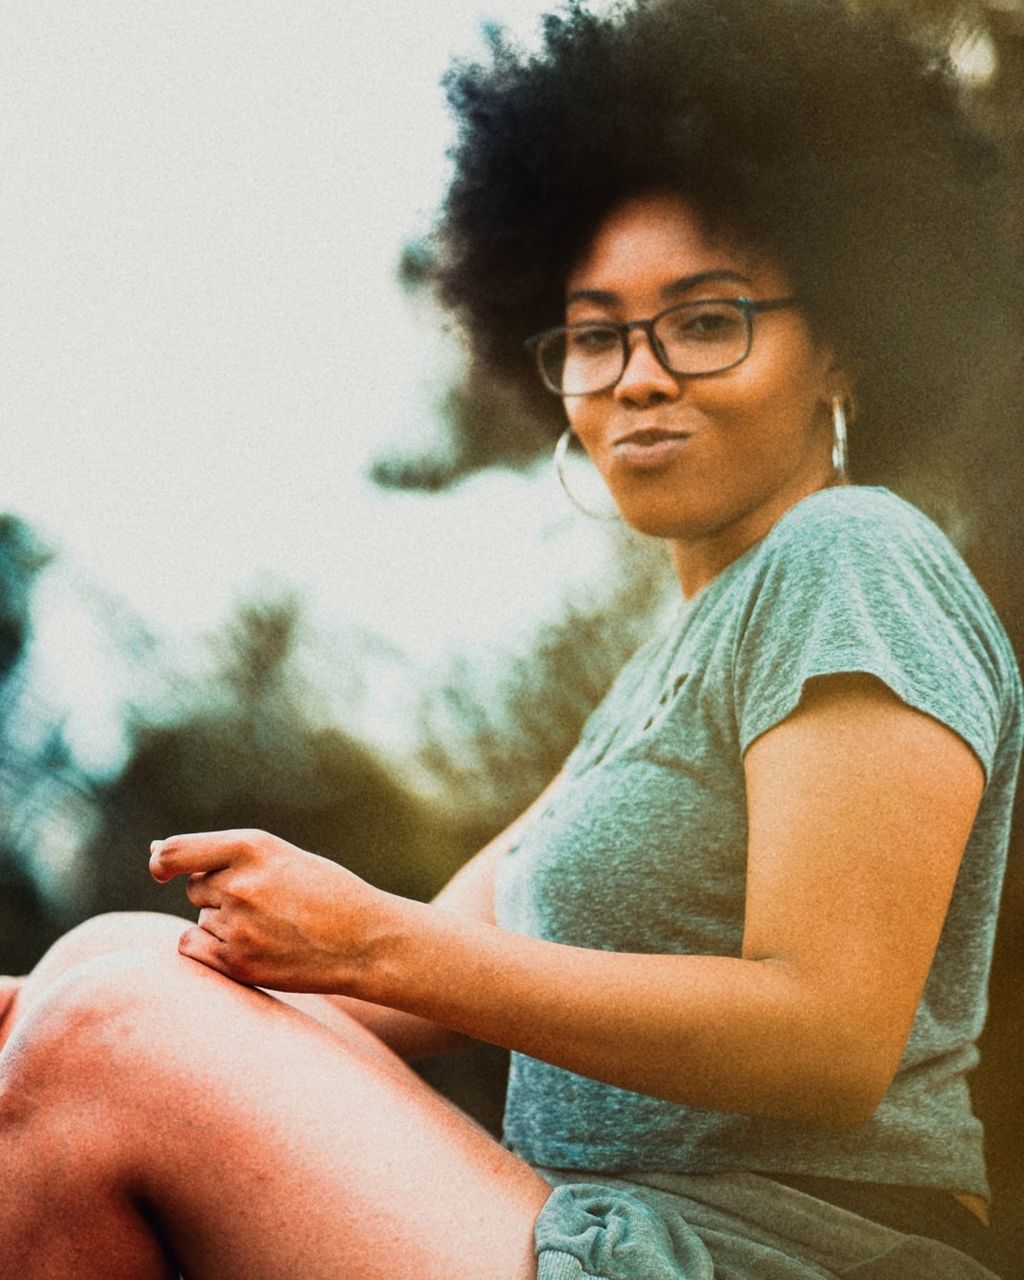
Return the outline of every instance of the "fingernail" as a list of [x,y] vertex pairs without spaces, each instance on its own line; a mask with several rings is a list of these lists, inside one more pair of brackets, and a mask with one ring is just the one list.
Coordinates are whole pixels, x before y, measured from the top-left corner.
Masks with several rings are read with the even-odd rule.
[[161,840],[153,840],[149,847],[151,855],[152,854],[156,853],[162,845],[163,841]]

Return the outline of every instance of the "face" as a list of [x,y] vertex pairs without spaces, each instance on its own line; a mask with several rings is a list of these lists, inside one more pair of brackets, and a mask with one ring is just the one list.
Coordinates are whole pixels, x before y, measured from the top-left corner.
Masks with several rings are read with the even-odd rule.
[[[848,389],[828,347],[814,341],[798,307],[755,313],[750,356],[730,370],[703,376],[676,376],[662,368],[641,331],[630,331],[630,357],[619,383],[605,392],[565,398],[569,422],[608,486],[626,522],[646,533],[668,539],[685,593],[690,594],[761,537],[790,505],[832,482],[830,398]],[[676,302],[745,296],[760,302],[789,297],[792,288],[779,267],[727,243],[709,240],[687,205],[673,196],[653,195],[626,201],[605,220],[567,280],[566,322],[646,319]]]

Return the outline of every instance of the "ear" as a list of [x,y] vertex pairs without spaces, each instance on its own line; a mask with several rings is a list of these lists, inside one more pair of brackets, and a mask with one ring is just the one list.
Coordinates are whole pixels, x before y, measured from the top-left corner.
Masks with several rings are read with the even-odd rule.
[[848,419],[852,421],[855,414],[855,390],[860,379],[861,367],[860,362],[840,357],[831,345],[825,344],[822,349],[822,400],[830,406],[834,399],[839,398],[845,403]]

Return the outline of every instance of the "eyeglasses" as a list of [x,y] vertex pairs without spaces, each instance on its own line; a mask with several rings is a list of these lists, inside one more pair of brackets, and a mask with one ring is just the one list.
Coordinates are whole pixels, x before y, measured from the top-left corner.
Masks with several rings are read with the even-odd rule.
[[750,353],[753,337],[753,318],[756,313],[796,306],[796,297],[759,301],[744,297],[700,300],[672,305],[649,319],[625,322],[591,321],[554,327],[529,338],[525,345],[533,351],[543,383],[559,396],[594,394],[614,387],[621,378],[630,357],[629,332],[634,329],[643,331],[655,356],[666,371],[678,376],[700,376],[723,372],[741,363]]

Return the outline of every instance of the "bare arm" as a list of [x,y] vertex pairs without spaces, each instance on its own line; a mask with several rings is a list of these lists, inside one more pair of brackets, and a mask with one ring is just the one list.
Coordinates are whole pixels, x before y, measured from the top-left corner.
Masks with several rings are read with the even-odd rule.
[[[938,722],[912,710],[871,677],[852,676],[816,681],[795,713],[752,745],[746,760],[749,813],[748,903],[742,957],[652,956],[586,950],[505,933],[483,916],[459,913],[451,901],[428,906],[380,894],[357,882],[338,888],[332,918],[317,917],[325,983],[385,1005],[626,1088],[704,1107],[788,1117],[839,1127],[855,1126],[871,1113],[893,1077],[929,967],[983,786],[982,768],[966,744]],[[250,939],[246,911],[239,908],[226,929],[213,911],[182,939],[182,951],[244,980],[259,964],[288,973],[293,961],[264,920]],[[265,859],[228,836],[179,838],[155,855],[157,875],[226,865],[218,895],[241,881],[246,898],[252,867]]]
[[[622,1087],[707,1107],[793,1117],[843,1127],[861,1122],[872,1111],[893,1078],[929,968],[983,785],[982,768],[968,747],[948,729],[901,704],[883,685],[866,677],[842,677],[813,685],[797,713],[753,745],[746,761],[750,830],[747,910],[742,958],[625,955],[571,948],[438,919],[409,921],[404,930],[383,942],[380,967],[371,975],[386,1000],[398,1000],[475,1034]],[[416,955],[435,955],[429,982],[417,981]]]

